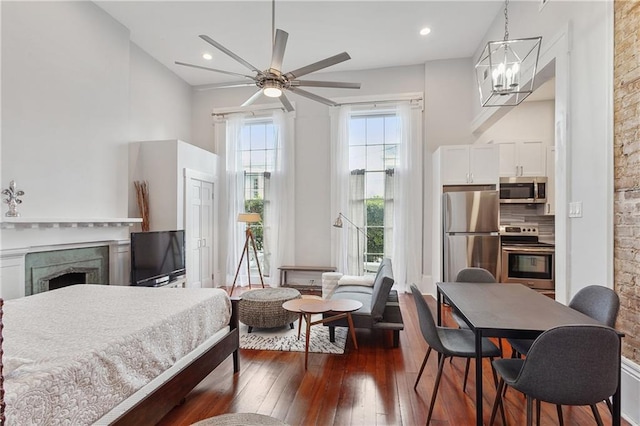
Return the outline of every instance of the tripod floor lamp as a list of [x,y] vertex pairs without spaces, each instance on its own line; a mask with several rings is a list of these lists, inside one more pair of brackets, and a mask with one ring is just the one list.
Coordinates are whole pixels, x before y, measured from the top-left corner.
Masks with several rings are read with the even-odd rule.
[[358,275],[362,275],[361,270],[361,266],[363,262],[362,256],[360,254],[360,238],[358,233],[362,233],[366,239],[367,236],[365,232],[362,228],[358,226],[345,216],[340,212],[333,225],[333,226],[337,228],[343,228],[343,223],[342,219],[346,220],[346,221],[356,228],[356,235],[358,263]]
[[231,290],[229,294],[232,295],[236,285],[237,280],[243,260],[246,254],[247,269],[249,288],[251,288],[251,278],[250,263],[249,244],[251,244],[255,257],[262,288],[265,288],[264,282],[259,262],[256,243],[253,233],[250,226],[251,223],[256,223],[260,221],[260,215],[257,213],[239,213],[237,221],[242,223],[246,223],[245,237],[245,241],[242,253],[233,282]]

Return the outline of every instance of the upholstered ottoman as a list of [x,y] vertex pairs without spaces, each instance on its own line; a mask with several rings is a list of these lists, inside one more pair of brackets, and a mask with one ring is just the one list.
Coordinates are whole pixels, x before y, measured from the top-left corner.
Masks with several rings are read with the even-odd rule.
[[301,298],[301,294],[298,290],[290,288],[267,288],[251,290],[241,294],[243,296],[239,302],[239,321],[247,325],[249,334],[254,327],[259,328],[272,328],[284,326],[288,324],[293,328],[293,322],[298,319],[298,314],[283,309],[282,304],[289,300]]

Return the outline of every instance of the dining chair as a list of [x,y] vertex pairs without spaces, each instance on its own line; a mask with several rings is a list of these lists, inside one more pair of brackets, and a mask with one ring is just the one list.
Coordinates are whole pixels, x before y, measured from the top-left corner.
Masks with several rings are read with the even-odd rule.
[[[476,267],[468,267],[460,270],[456,276],[455,282],[478,283],[495,283],[497,282],[494,276],[487,269]],[[453,318],[461,328],[470,328],[462,318],[458,310],[453,307],[451,314]]]
[[[576,293],[569,303],[568,306],[612,328],[615,326],[620,304],[619,296],[611,289],[603,286],[596,285],[592,285],[583,288]],[[506,339],[512,348],[511,358],[527,355],[534,339]],[[563,417],[561,405],[557,404],[557,411],[559,425],[563,426]],[[612,410],[610,399],[604,400],[610,411]]]
[[[421,332],[427,344],[428,348],[414,385],[414,391],[416,389],[432,350],[440,354],[437,374],[428,411],[427,426],[430,422],[444,366],[445,360],[452,357],[475,358],[475,335],[471,330],[455,328],[450,328],[437,326],[431,309],[416,286],[412,284],[411,289],[416,306]],[[493,359],[501,355],[499,348],[488,339],[482,338],[482,357]],[[494,380],[497,387],[497,376],[493,370]]]
[[[614,328],[618,313],[620,302],[618,295],[611,289],[603,286],[596,285],[592,285],[583,288],[576,293],[569,303],[568,306],[610,327]],[[512,348],[512,358],[521,355],[527,355],[529,349],[534,339],[507,339]]]
[[[532,408],[533,400],[550,402],[558,405],[589,405],[599,426],[603,424],[595,404],[612,396],[616,391],[618,384],[618,370],[620,354],[619,336],[613,328],[603,325],[568,325],[552,328],[542,333],[533,343],[526,358],[510,358],[493,360],[492,364],[500,377],[489,425],[493,425],[498,407],[502,408],[503,387],[507,386],[526,394],[526,406],[527,426],[532,426],[533,412]],[[539,422],[539,410],[536,422]]]
[[[467,267],[469,268],[464,268],[459,271],[454,282],[461,282],[482,284],[485,283],[495,283],[497,282],[495,278],[491,273],[491,272],[483,268],[475,267]],[[456,321],[460,328],[469,329],[468,325],[461,316],[458,310],[452,307],[451,314],[452,318]],[[468,358],[466,361],[463,387],[463,391],[466,391],[466,387],[469,369],[471,360]],[[502,339],[498,339],[500,350],[502,354]]]

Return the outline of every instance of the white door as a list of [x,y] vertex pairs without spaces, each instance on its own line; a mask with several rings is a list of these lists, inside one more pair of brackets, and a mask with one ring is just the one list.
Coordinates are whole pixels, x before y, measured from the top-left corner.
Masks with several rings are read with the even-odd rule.
[[213,287],[213,270],[212,266],[213,254],[213,183],[188,176],[186,180],[185,202],[186,206],[186,216],[185,230],[187,242],[187,287]]

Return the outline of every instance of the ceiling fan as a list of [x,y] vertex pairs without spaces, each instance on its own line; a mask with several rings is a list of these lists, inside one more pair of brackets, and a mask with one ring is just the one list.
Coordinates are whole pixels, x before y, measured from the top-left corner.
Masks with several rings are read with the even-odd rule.
[[360,89],[360,83],[340,82],[308,80],[299,80],[300,77],[345,61],[351,59],[346,51],[286,73],[282,73],[282,63],[288,37],[288,33],[280,29],[275,30],[275,0],[273,0],[272,17],[273,46],[271,63],[269,68],[262,71],[205,34],[198,37],[221,51],[252,71],[255,75],[249,75],[216,69],[198,65],[175,61],[177,65],[185,66],[246,78],[239,81],[202,86],[203,89],[225,88],[251,86],[256,86],[260,89],[242,104],[242,107],[249,106],[263,94],[268,97],[279,98],[286,111],[293,111],[293,106],[283,92],[289,91],[312,100],[331,106],[338,105],[334,101],[307,91],[300,87],[311,87]]

